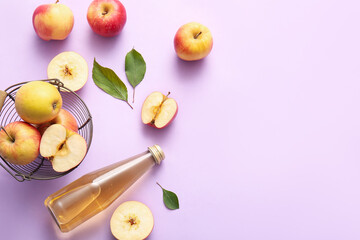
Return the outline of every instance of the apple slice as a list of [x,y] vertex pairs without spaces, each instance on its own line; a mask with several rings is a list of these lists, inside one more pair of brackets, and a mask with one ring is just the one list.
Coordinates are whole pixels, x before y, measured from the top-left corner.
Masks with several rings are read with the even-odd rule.
[[87,81],[88,77],[88,66],[86,60],[82,56],[77,53],[69,51],[71,52],[63,52],[54,57],[50,62],[47,69],[47,74],[49,79],[56,78],[63,82],[65,87],[69,88],[73,91],[77,91],[83,87]]
[[65,128],[70,130],[76,132],[78,131],[78,127],[77,122],[75,118],[71,113],[64,109],[60,109],[59,114],[52,120],[48,122],[38,125],[37,128],[39,131],[41,135],[42,135],[49,126],[55,124],[60,124],[64,126]]
[[151,126],[157,128],[163,128],[167,126],[176,116],[178,111],[178,106],[175,100],[171,98],[167,98],[170,93],[166,96],[159,92],[153,92],[146,98],[144,102],[142,107],[142,111],[141,115],[143,123]]
[[139,240],[147,238],[153,230],[154,223],[154,219],[151,210],[144,204],[140,202],[136,201],[128,201],[121,204],[114,212],[111,218],[110,225],[112,234],[116,238],[120,240]]
[[40,153],[42,156],[47,158],[51,161],[53,169],[57,172],[64,172],[69,170],[75,167],[82,161],[86,154],[87,150],[87,144],[84,138],[79,134],[67,129],[61,124],[53,124],[46,129],[41,139],[40,146]]

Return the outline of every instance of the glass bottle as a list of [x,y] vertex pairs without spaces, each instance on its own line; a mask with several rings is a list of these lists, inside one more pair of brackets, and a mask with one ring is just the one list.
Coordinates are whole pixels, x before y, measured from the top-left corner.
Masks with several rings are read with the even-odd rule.
[[148,151],[142,153],[100,169],[89,173],[83,176],[66,186],[49,196],[45,201],[45,205],[48,209],[62,232],[68,232],[98,213],[105,209],[147,171],[156,164],[159,165],[165,156],[159,145],[155,145],[148,148]]

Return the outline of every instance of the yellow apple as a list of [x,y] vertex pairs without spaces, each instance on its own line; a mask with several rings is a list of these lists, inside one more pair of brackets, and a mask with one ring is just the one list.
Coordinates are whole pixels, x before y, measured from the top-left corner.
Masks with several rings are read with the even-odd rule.
[[55,86],[47,82],[41,81],[33,81],[25,84],[17,91],[15,99],[15,104],[16,110],[19,116],[25,121],[29,123],[36,124],[41,124],[50,121],[55,118],[58,114],[62,106],[62,98],[59,92]]
[[212,35],[209,29],[205,26],[199,23],[195,22],[190,22],[180,27],[175,35],[174,44],[175,50],[179,58],[186,61],[193,61],[202,59],[208,55],[212,51],[213,41]]

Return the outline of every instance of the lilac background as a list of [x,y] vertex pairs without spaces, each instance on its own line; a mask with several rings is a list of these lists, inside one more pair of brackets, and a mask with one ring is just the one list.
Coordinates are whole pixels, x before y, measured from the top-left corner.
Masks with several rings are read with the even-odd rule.
[[[94,34],[86,22],[86,12],[90,1],[61,0],[74,11],[75,27],[67,40],[44,42],[35,35],[31,20],[34,9],[46,0],[0,1],[0,24],[2,32],[0,52],[1,79],[0,88],[4,89],[17,82],[46,78],[46,69],[49,62],[55,55],[63,51],[76,51],[87,59],[91,72],[94,56],[101,65],[113,68],[129,88],[124,71],[124,57],[133,46],[142,53],[147,63],[147,72],[144,80],[137,88],[133,111],[126,104],[107,95],[97,88],[90,77],[86,85],[79,93],[90,109],[94,122],[94,136],[92,146],[84,162],[72,173],[60,179],[49,181],[16,182],[5,170],[0,169],[0,239],[113,239],[109,227],[111,214],[120,203],[127,200],[138,200],[148,205],[155,216],[155,227],[149,239],[244,239],[249,240],[360,239],[359,221],[360,215],[359,169],[360,119],[359,109],[360,95],[360,36],[359,32],[360,4],[355,0],[295,0],[234,0],[220,1],[198,0],[123,0],[128,16],[126,25],[121,35],[107,40]],[[42,203],[47,196],[86,173],[143,151],[149,146],[158,143],[166,152],[166,159],[161,166],[147,174],[109,208],[72,232],[61,234]],[[181,24],[196,20],[209,27],[214,37],[214,49],[204,61],[188,63],[178,59],[173,48],[173,36]],[[156,130],[142,124],[140,116],[142,101],[153,91],[171,92],[171,96],[177,100],[180,108],[176,120],[164,130]],[[162,205],[162,195],[156,181],[178,194],[181,210],[169,211]]]

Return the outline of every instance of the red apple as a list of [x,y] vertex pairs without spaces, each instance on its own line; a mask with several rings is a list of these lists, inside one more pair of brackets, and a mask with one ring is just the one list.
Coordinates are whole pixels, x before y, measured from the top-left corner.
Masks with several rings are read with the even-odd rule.
[[58,3],[58,0],[53,4],[47,4],[41,5],[37,7],[33,14],[33,24],[35,31],[40,38],[44,40],[61,40],[65,39],[69,35],[72,30],[74,23],[74,17],[72,12],[70,8],[63,4]]
[[175,100],[171,98],[167,98],[170,93],[166,96],[159,92],[153,92],[146,98],[143,104],[142,109],[141,115],[143,123],[151,126],[157,128],[163,128],[167,126],[176,117],[178,110],[178,106]]
[[21,165],[25,165],[30,163],[34,161],[38,157],[39,153],[39,149],[41,136],[38,130],[33,126],[25,122],[17,121],[9,124],[5,126],[5,131],[2,129],[0,132],[0,155],[7,161],[13,164]]
[[213,39],[210,30],[205,26],[199,23],[191,22],[180,27],[175,35],[174,44],[175,50],[179,58],[186,61],[193,61],[202,59],[208,55],[211,52],[213,44]]
[[64,126],[65,128],[75,132],[79,131],[78,130],[78,126],[75,118],[71,113],[64,109],[60,109],[59,113],[54,119],[50,121],[39,125],[37,128],[42,136],[43,134],[48,127],[53,124],[60,124]]
[[87,19],[90,26],[94,32],[102,36],[107,37],[112,37],[119,34],[123,28],[126,22],[127,17],[126,16],[126,11],[124,7],[119,0],[94,0],[90,5],[88,9],[87,15]]

